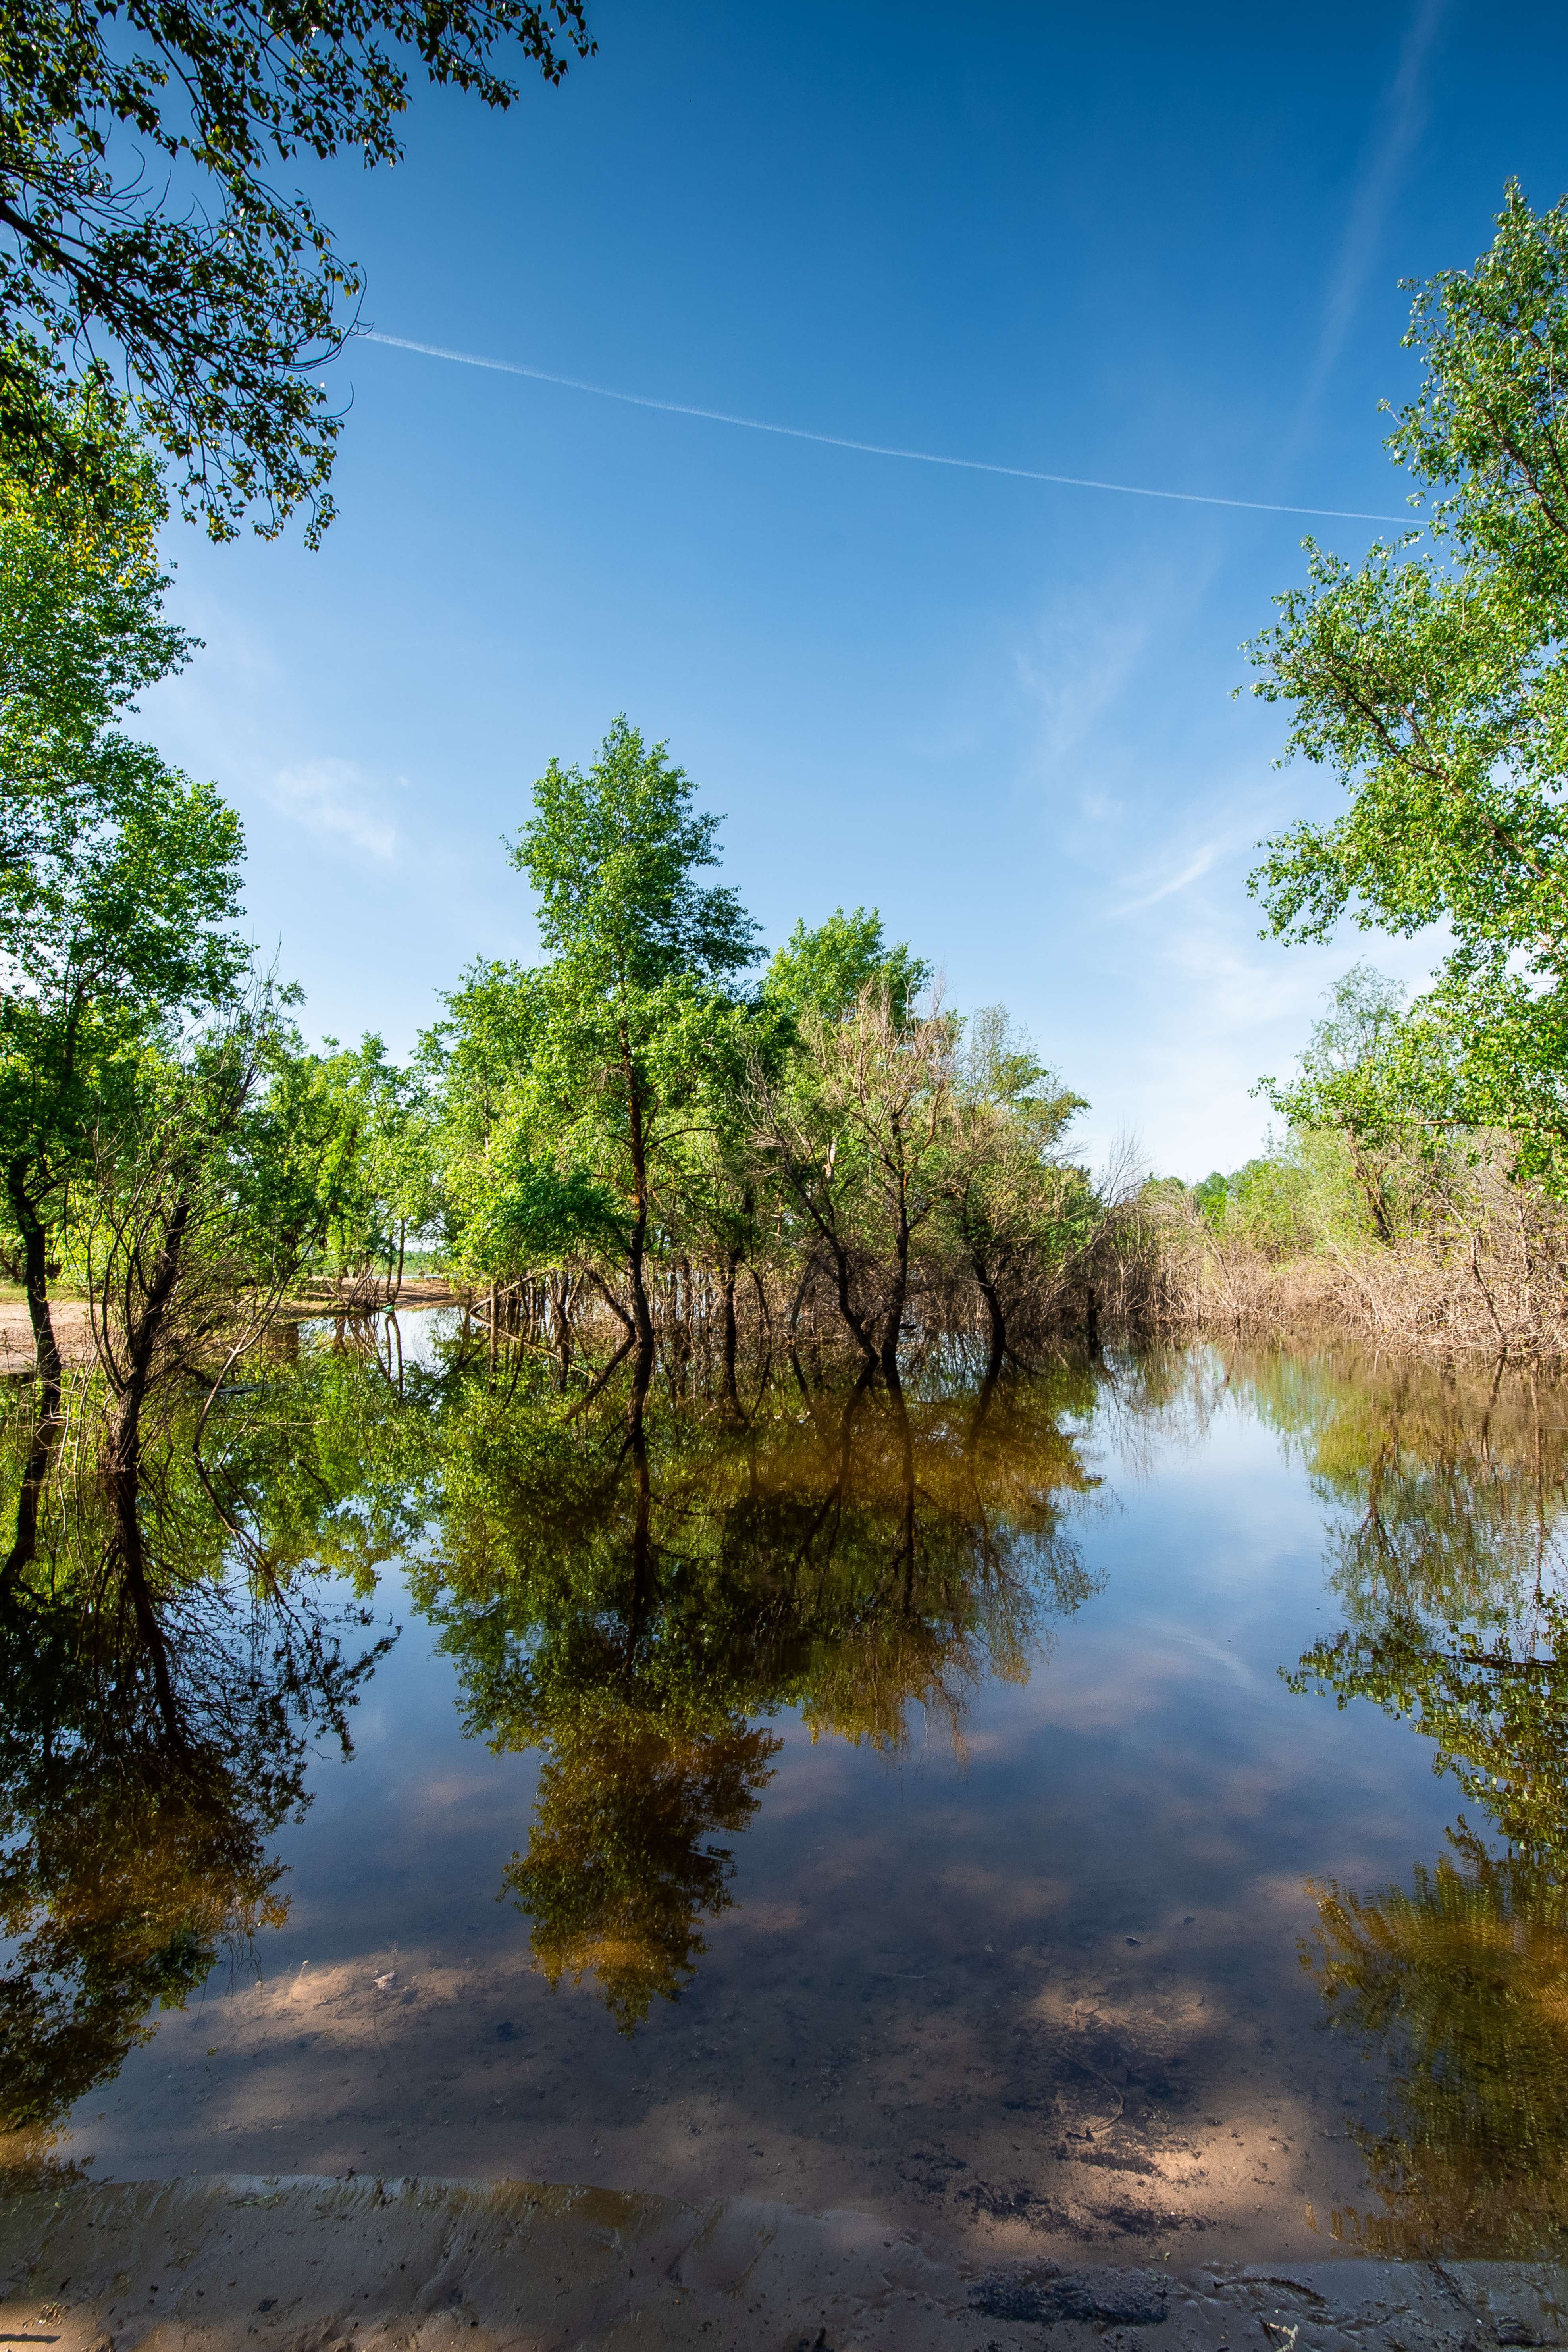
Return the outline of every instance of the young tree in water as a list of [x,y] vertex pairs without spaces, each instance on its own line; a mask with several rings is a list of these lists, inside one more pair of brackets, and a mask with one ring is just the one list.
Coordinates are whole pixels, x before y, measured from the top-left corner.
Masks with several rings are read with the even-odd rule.
[[787,1201],[803,1255],[791,1323],[818,1276],[825,1278],[865,1366],[895,1365],[909,1283],[910,1243],[934,1204],[928,1178],[945,1082],[952,1024],[918,1017],[914,1002],[931,980],[930,968],[902,943],[888,948],[878,912],[858,908],[849,916],[841,908],[814,930],[800,923],[771,962],[761,991],[763,1007],[783,1017],[791,1048],[772,1069],[755,1056],[752,1074],[757,1142],[772,1184]]
[[731,887],[700,886],[698,872],[717,863],[717,816],[695,813],[692,782],[622,717],[614,723],[587,774],[553,761],[534,789],[535,813],[518,838],[512,856],[537,892],[539,931],[550,960],[534,977],[525,1108],[540,1156],[561,1181],[577,1179],[598,1218],[601,1196],[615,1202],[630,1326],[640,1361],[651,1366],[655,1339],[646,1273],[656,1190],[665,1165],[704,1117],[701,1097],[743,1012],[731,984],[756,958],[755,928]]
[[1302,823],[1272,841],[1254,879],[1277,937],[1321,940],[1348,914],[1363,927],[1410,937],[1442,920],[1455,942],[1433,990],[1406,1017],[1411,1102],[1437,1124],[1494,1125],[1515,1135],[1523,1171],[1568,1188],[1568,758],[1563,724],[1568,696],[1568,508],[1561,488],[1568,466],[1568,199],[1540,215],[1510,184],[1492,247],[1468,271],[1445,272],[1417,291],[1406,342],[1426,366],[1421,393],[1397,418],[1388,446],[1424,499],[1424,532],[1377,546],[1359,568],[1309,543],[1309,584],[1278,599],[1282,618],[1252,649],[1266,676],[1254,691],[1293,709],[1286,747],[1338,774],[1351,796],[1345,812],[1328,824]]

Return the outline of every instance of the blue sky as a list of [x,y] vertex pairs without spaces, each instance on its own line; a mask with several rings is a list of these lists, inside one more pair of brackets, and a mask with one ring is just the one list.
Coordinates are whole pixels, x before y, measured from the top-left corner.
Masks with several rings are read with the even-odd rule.
[[[145,699],[144,726],[183,766],[216,779],[246,818],[251,928],[306,989],[309,1029],[408,1045],[469,958],[533,951],[528,897],[501,849],[550,755],[585,761],[619,709],[677,756],[724,818],[725,870],[775,943],[795,920],[865,901],[942,968],[951,1004],[1005,1003],[1091,1106],[1084,1139],[1095,1153],[1131,1131],[1156,1167],[1194,1177],[1247,1156],[1268,1124],[1253,1080],[1288,1068],[1331,980],[1360,954],[1414,980],[1432,950],[1351,934],[1322,950],[1262,943],[1244,881],[1258,837],[1299,814],[1331,813],[1338,788],[1314,770],[1274,770],[1281,715],[1231,693],[1249,673],[1237,649],[1302,571],[1301,532],[1355,556],[1379,526],[1117,495],[867,454],[653,409],[362,341],[334,372],[352,409],[336,477],[342,513],[321,551],[172,533],[175,610],[206,642],[192,669]],[[1568,188],[1568,18],[1544,6],[1323,5],[1302,10],[794,0],[777,7],[594,0],[599,55],[503,117],[421,91],[395,172],[328,169],[310,186],[371,282],[363,316],[378,330],[647,396],[883,445],[1209,496],[1398,514],[1404,486],[1384,455],[1377,402],[1413,388],[1399,280],[1474,258],[1511,173],[1542,205]]]

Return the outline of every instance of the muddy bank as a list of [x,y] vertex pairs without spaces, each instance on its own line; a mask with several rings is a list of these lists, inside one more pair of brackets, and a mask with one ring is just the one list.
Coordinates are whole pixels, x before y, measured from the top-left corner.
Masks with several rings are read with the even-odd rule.
[[0,2210],[0,2344],[58,2347],[57,2352],[367,2352],[370,2347],[531,2351],[700,2346],[714,2352],[1016,2352],[1050,2341],[1054,2352],[1086,2352],[1107,2338],[1124,2352],[1206,2352],[1258,2341],[1314,2352],[1387,2346],[1392,2352],[1485,2352],[1492,2346],[1558,2345],[1568,2311],[1568,2270],[1507,2263],[1402,2264],[1331,2259],[1292,2267],[1091,2268],[1013,2263],[987,2268],[850,2210],[817,2212],[743,2198],[699,2207],[656,2196],[532,2186],[203,2176],[179,2182],[52,2187],[14,2196]]

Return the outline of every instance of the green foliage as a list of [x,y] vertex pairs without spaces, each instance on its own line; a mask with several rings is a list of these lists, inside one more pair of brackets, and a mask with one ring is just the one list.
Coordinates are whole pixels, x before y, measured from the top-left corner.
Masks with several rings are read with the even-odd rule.
[[279,1223],[306,1237],[316,1264],[339,1281],[381,1276],[395,1290],[409,1236],[432,1227],[438,1214],[433,1104],[422,1072],[402,1070],[388,1061],[382,1038],[368,1034],[353,1050],[328,1039],[321,1054],[308,1052],[296,1032],[279,1030],[270,1037],[266,1056],[267,1092],[258,1116],[259,1163],[275,1191]]
[[116,443],[112,506],[94,513],[11,495],[0,500],[0,900],[8,965],[0,1003],[0,1150],[9,1217],[46,1357],[51,1349],[43,1302],[47,1255],[65,1214],[69,1185],[86,1170],[96,1133],[124,1117],[141,1060],[165,1025],[232,1000],[248,955],[234,931],[243,842],[237,819],[210,785],[187,781],[123,732],[119,718],[133,694],[184,660],[188,642],[163,621],[152,537],[162,509],[143,457],[123,436]]
[[1188,1194],[1214,1241],[1279,1258],[1363,1247],[1373,1233],[1346,1139],[1335,1129],[1326,1126],[1295,1128],[1269,1139],[1267,1150],[1227,1175],[1215,1171]]
[[125,10],[108,1],[16,0],[0,27],[0,105],[6,129],[0,170],[0,466],[28,478],[68,470],[81,450],[59,434],[58,386],[75,354],[106,345],[121,352],[140,422],[176,464],[186,514],[204,516],[214,538],[231,537],[248,509],[268,536],[302,503],[312,544],[333,512],[327,487],[339,425],[316,371],[339,347],[364,282],[303,194],[283,194],[273,182],[278,166],[356,149],[364,165],[396,163],[415,58],[432,83],[468,91],[489,108],[510,108],[519,92],[504,69],[509,49],[557,82],[573,54],[591,53],[583,0],[505,0],[491,7],[459,0],[435,11],[388,0],[366,6],[330,0],[306,13],[275,0],[136,0]]
[[570,1282],[585,1273],[649,1360],[655,1336],[648,1283],[657,1277],[688,1314],[695,1286],[717,1307],[733,1411],[739,1275],[750,1265],[764,1316],[770,1282],[791,1286],[790,1327],[815,1285],[866,1360],[893,1370],[910,1299],[982,1291],[998,1347],[1007,1314],[1095,1240],[1104,1215],[1084,1172],[1065,1161],[1067,1131],[1082,1105],[994,1007],[964,1021],[918,1003],[931,972],[905,943],[889,945],[876,910],[837,910],[815,929],[799,922],[749,993],[739,977],[756,960],[755,929],[731,887],[702,885],[701,869],[716,863],[717,819],[695,812],[690,780],[620,718],[587,773],[552,762],[512,856],[535,886],[545,961],[472,965],[420,1052],[431,1091],[432,1163],[450,1265],[493,1286],[552,1277],[562,1316]]
[[492,1273],[522,1270],[579,1254],[618,1256],[626,1271],[638,1338],[652,1344],[644,1269],[650,1222],[712,1137],[742,1065],[751,1013],[729,983],[756,958],[755,929],[731,887],[700,886],[699,871],[716,863],[717,817],[695,812],[692,782],[623,718],[615,721],[588,772],[552,762],[534,789],[534,814],[514,845],[513,860],[533,884],[547,962],[532,971],[477,966],[450,1003],[447,1029],[433,1042],[459,1147],[448,1165],[447,1195],[459,1258]]
[[1062,1157],[1072,1123],[1089,1103],[1070,1090],[1012,1027],[1003,1006],[983,1007],[963,1024],[952,1059],[941,1173],[942,1220],[979,1283],[996,1333],[1006,1323],[1003,1295],[1089,1246],[1102,1213],[1085,1171]]
[[527,1129],[513,1120],[503,1122],[493,1137],[485,1169],[486,1183],[476,1212],[464,1232],[465,1254],[475,1265],[493,1273],[554,1268],[582,1255],[616,1255],[625,1247],[626,1221],[622,1204],[604,1183],[580,1166],[562,1171],[531,1157]]
[[512,860],[536,891],[541,940],[567,984],[584,996],[602,995],[616,1008],[673,984],[720,982],[756,961],[755,929],[731,887],[698,886],[696,872],[717,864],[717,816],[694,813],[695,785],[668,761],[666,744],[648,746],[623,715],[614,722],[588,774],[553,760],[534,788],[534,813],[512,849]]
[[[1216,1170],[1192,1189],[1192,1199],[1198,1211],[1209,1223],[1217,1225],[1223,1222],[1231,1200],[1231,1180]],[[1173,1180],[1157,1180],[1168,1184]]]
[[1434,988],[1402,1022],[1397,1076],[1409,1108],[1437,1127],[1498,1128],[1514,1137],[1521,1171],[1561,1191],[1568,1181],[1568,940],[1562,916],[1568,842],[1568,664],[1563,654],[1568,571],[1568,515],[1555,488],[1563,472],[1564,360],[1568,358],[1568,208],[1537,215],[1510,185],[1491,249],[1468,272],[1446,272],[1417,292],[1407,344],[1424,360],[1424,387],[1397,421],[1388,445],[1426,499],[1425,531],[1377,548],[1358,570],[1309,544],[1308,585],[1279,598],[1281,618],[1251,649],[1266,677],[1253,690],[1293,709],[1286,747],[1338,773],[1351,795],[1347,811],[1327,825],[1302,824],[1271,842],[1253,881],[1278,937],[1327,938],[1342,917],[1405,937],[1442,920],[1454,942]]
[[887,947],[879,911],[858,907],[851,915],[839,908],[814,929],[798,920],[787,941],[771,959],[762,982],[762,1003],[796,1022],[811,1013],[829,1022],[847,1014],[868,987],[886,994],[895,1021],[908,1020],[916,999],[929,987],[932,975],[931,964],[914,956],[906,942]]

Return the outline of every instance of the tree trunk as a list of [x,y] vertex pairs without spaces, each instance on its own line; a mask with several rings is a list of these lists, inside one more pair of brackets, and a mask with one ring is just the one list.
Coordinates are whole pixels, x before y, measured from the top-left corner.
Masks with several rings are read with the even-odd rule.
[[647,1162],[646,1105],[630,1051],[629,1040],[623,1027],[621,1034],[624,1075],[627,1091],[627,1108],[634,1177],[634,1221],[627,1255],[633,1318],[640,1359],[645,1353],[651,1359],[656,1342],[645,1277],[646,1240],[649,1209]]
[[827,1244],[835,1266],[837,1301],[841,1317],[860,1347],[864,1360],[874,1366],[878,1360],[878,1351],[868,1337],[863,1320],[854,1309],[850,1300],[848,1254],[837,1236],[828,1236]]
[[23,1243],[25,1284],[35,1347],[37,1376],[47,1387],[52,1385],[58,1394],[61,1368],[48,1300],[47,1234],[26,1187],[28,1161],[18,1156],[7,1163],[7,1192],[10,1208]]
[[972,1266],[986,1311],[990,1340],[990,1355],[986,1380],[993,1383],[1001,1368],[1006,1347],[1005,1323],[999,1297],[988,1269],[978,1252],[972,1247],[970,1254]]
[[739,1413],[740,1408],[736,1373],[737,1351],[737,1328],[735,1300],[735,1289],[741,1258],[738,1252],[732,1250],[725,1252],[722,1296],[723,1312],[722,1344],[723,1348],[724,1391],[727,1402]]
[[899,1349],[908,1291],[910,1230],[907,1215],[900,1207],[896,1234],[896,1255],[893,1287],[885,1322],[880,1355],[881,1369],[890,1387],[897,1386]]
[[40,1500],[54,1452],[66,1425],[60,1411],[60,1385],[58,1380],[41,1381],[31,1442],[18,1498],[15,1541],[0,1572],[0,1596],[8,1591],[36,1556]]

